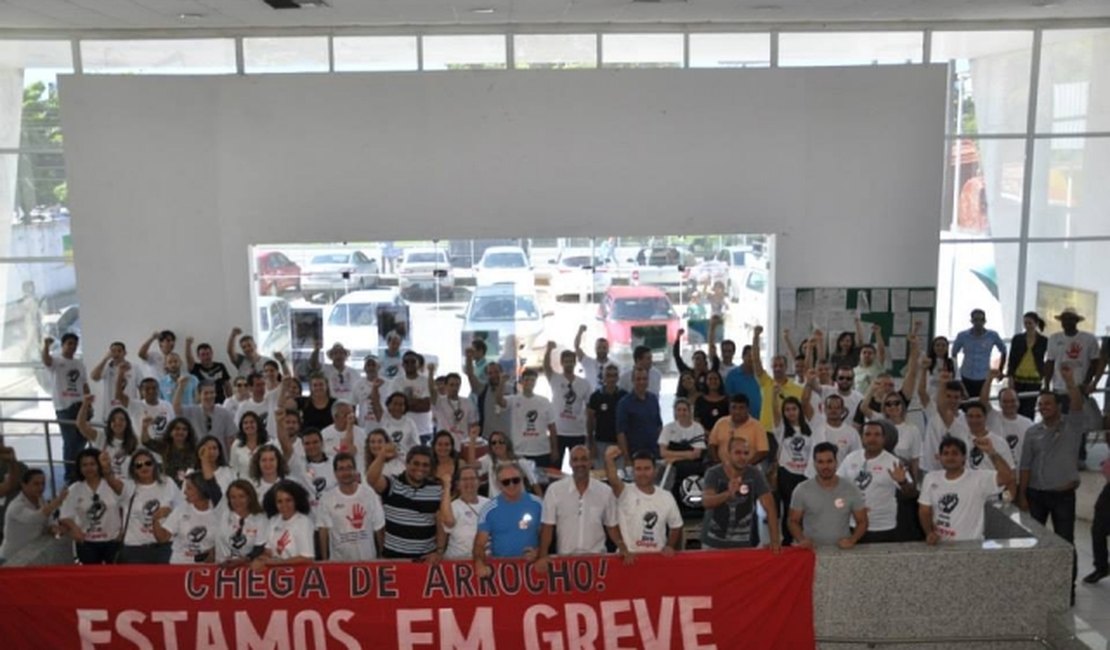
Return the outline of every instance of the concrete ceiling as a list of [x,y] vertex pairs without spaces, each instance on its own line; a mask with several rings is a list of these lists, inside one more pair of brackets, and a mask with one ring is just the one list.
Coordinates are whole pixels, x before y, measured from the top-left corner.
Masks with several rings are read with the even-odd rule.
[[260,0],[0,0],[0,29],[80,30],[85,29],[172,29],[419,26],[531,24],[606,24],[787,22],[1028,20],[1110,18],[1110,0],[671,0],[649,1],[617,0],[325,0],[327,7],[274,10]]

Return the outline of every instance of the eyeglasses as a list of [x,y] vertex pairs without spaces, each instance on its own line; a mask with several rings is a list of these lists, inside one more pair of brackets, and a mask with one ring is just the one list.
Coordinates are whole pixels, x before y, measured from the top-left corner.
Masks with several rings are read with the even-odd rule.
[[494,440],[489,443],[491,446],[500,445],[506,445],[506,442],[503,440]]
[[883,406],[886,407],[894,407],[901,406],[903,402],[897,401],[893,401],[889,402],[884,402]]
[[514,485],[518,485],[522,483],[523,479],[520,477],[513,477],[500,480],[501,485],[504,487],[508,487]]
[[853,381],[855,377],[849,376],[838,376],[836,381]]
[[139,462],[133,463],[133,466],[138,469],[154,466],[152,461],[143,461]]

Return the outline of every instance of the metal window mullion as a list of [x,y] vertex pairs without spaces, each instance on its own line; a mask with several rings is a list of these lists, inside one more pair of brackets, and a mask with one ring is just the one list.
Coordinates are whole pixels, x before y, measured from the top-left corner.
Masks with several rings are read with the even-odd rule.
[[932,54],[931,47],[931,38],[933,30],[932,28],[925,28],[922,33],[923,40],[922,51],[922,64],[925,65],[931,63],[931,58]]
[[334,40],[334,35],[329,34],[327,37],[327,48],[328,70],[331,74],[335,72],[335,63]]
[[690,33],[687,31],[683,31],[683,69],[690,69]]
[[71,48],[72,67],[75,74],[84,74],[83,62],[80,45],[81,43],[79,39],[74,38],[70,40]]
[[596,35],[596,67],[600,70],[603,66],[603,34],[599,31]]
[[511,32],[504,35],[505,43],[504,42],[506,57],[506,69],[515,69],[515,47],[514,36]]
[[245,71],[244,38],[238,35],[234,40],[236,64],[236,75],[244,75]]
[[417,71],[424,71],[424,34],[416,34]]
[[779,67],[779,30],[772,30],[770,33],[770,40],[769,65],[771,68],[775,68]]
[[1022,192],[1023,200],[1022,204],[1019,251],[1017,273],[1018,281],[1014,319],[1014,331],[1021,331],[1022,314],[1024,310],[1026,279],[1028,261],[1029,235],[1032,204],[1032,190],[1035,147],[1036,116],[1039,91],[1042,36],[1042,29],[1035,29],[1033,35],[1033,48],[1031,60],[1030,80],[1025,148],[1024,173]]

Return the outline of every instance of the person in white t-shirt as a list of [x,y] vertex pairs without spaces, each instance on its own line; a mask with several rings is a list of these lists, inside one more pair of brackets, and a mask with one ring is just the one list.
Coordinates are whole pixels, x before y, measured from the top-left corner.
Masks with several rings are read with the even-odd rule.
[[382,394],[387,393],[385,388],[386,380],[379,376],[380,366],[377,357],[370,355],[365,357],[363,369],[365,374],[357,380],[353,389],[351,400],[355,405],[359,425],[368,431],[377,427],[379,410],[383,408],[381,402]]
[[924,479],[919,498],[919,520],[926,534],[926,541],[930,546],[942,541],[981,541],[984,536],[984,506],[999,490],[1013,481],[1013,473],[1003,458],[993,447],[989,437],[975,438],[975,445],[985,455],[991,458],[997,470],[971,470],[966,467],[967,445],[962,439],[947,437],[940,443],[938,455],[942,469],[929,472]]
[[939,449],[940,442],[946,437],[951,436],[967,442],[970,434],[963,413],[959,408],[963,395],[963,383],[954,380],[952,372],[946,369],[940,371],[940,381],[935,398],[929,395],[924,383],[919,383],[919,396],[924,408],[926,419],[926,428],[923,437],[922,469],[927,472],[936,470],[941,468],[940,460],[932,450]]
[[332,407],[332,413],[333,423],[321,431],[325,453],[332,456],[340,452],[346,452],[356,455],[364,451],[366,431],[357,425],[353,404],[343,400],[337,400]]
[[447,547],[443,559],[454,560],[464,560],[472,557],[474,540],[477,533],[479,514],[489,499],[478,494],[479,480],[478,468],[473,465],[465,465],[458,471],[458,497],[451,500],[450,478],[443,479],[444,486],[439,515],[439,522],[447,536]]
[[825,421],[823,425],[814,427],[815,435],[819,435],[821,439],[837,446],[838,450],[838,465],[850,453],[862,448],[859,432],[851,424],[846,421],[847,415],[843,398],[837,394],[830,394],[825,400]]
[[815,470],[813,462],[813,448],[824,440],[824,424],[816,429],[806,421],[802,401],[793,396],[781,397],[781,388],[777,383],[772,390],[776,403],[781,402],[782,406],[774,412],[774,425],[773,432],[779,444],[777,479],[778,500],[781,507],[780,519],[784,545],[793,544],[793,536],[788,527],[789,511],[793,491],[804,481],[815,476]]
[[287,456],[290,460],[290,474],[302,479],[309,491],[310,506],[314,517],[318,514],[319,505],[323,494],[336,485],[332,459],[326,454],[321,433],[318,429],[308,428],[302,432],[298,442]]
[[101,429],[89,423],[89,413],[94,402],[94,395],[86,395],[78,412],[76,424],[79,431],[90,444],[97,449],[108,453],[112,463],[113,472],[117,475],[124,476],[131,455],[139,446],[139,439],[133,427],[127,410],[118,406],[111,409],[106,418],[107,424]]
[[[165,373],[165,361],[167,356],[174,352],[176,341],[176,334],[170,330],[154,331],[151,336],[143,342],[138,351],[138,356],[146,365],[145,372],[142,373],[144,377],[151,377],[159,381]],[[152,350],[152,346],[156,340],[159,345]]]
[[551,363],[551,357],[556,347],[555,341],[549,341],[543,357],[543,369],[551,391],[552,403],[556,418],[555,422],[558,439],[560,459],[563,455],[565,450],[578,445],[587,443],[587,422],[586,407],[591,392],[589,381],[575,375],[576,356],[572,350],[563,350],[559,356],[561,373],[555,373]]
[[[115,389],[121,365],[126,362],[126,347],[123,342],[117,341],[110,344],[108,352],[97,365],[92,368],[89,375],[89,379],[94,382],[100,382],[100,396],[103,404],[108,408],[122,405],[115,397]],[[126,381],[125,392],[130,395],[134,395],[136,390],[133,377],[127,377]]]
[[41,356],[42,363],[51,371],[53,378],[53,403],[57,419],[66,422],[59,424],[63,441],[63,459],[65,463],[65,476],[67,483],[79,479],[75,463],[77,453],[84,447],[85,441],[75,425],[68,422],[75,420],[85,395],[90,393],[85,366],[82,360],[75,358],[79,340],[77,334],[65,333],[61,340],[61,355],[55,358],[50,352],[55,339],[49,337],[45,338]]
[[198,472],[187,476],[183,483],[184,504],[175,508],[163,517],[155,516],[153,520],[153,530],[155,538],[161,543],[172,542],[171,564],[185,564],[208,563],[213,561],[216,533],[219,517],[211,498],[207,493],[203,478]]
[[428,378],[420,373],[420,367],[422,363],[422,357],[411,350],[405,352],[402,357],[402,371],[393,381],[391,385],[391,391],[403,393],[407,400],[407,413],[414,423],[419,434],[424,435],[433,433],[431,406],[431,395],[433,391],[429,389]]
[[277,393],[268,392],[265,378],[259,373],[253,373],[247,376],[247,381],[250,388],[250,394],[247,400],[239,404],[235,416],[235,422],[241,422],[243,415],[249,412],[256,414],[267,429],[273,429],[276,425],[274,412],[276,405]]
[[543,491],[535,463],[530,460],[518,457],[513,448],[511,438],[506,434],[496,430],[489,435],[488,452],[478,457],[478,451],[486,449],[479,435],[479,428],[475,427],[470,430],[466,450],[467,464],[474,465],[477,460],[480,481],[488,482],[488,491],[490,498],[494,498],[500,494],[501,488],[496,478],[497,468],[503,464],[514,463],[521,469],[527,484],[536,495],[542,497]]
[[[1060,323],[1063,331],[1054,333],[1049,337],[1045,357],[1044,378],[1051,378],[1051,389],[1059,395],[1067,395],[1066,383],[1059,370],[1061,366],[1066,365],[1072,368],[1076,383],[1082,388],[1091,386],[1096,373],[1100,351],[1098,340],[1091,333],[1077,330],[1078,323],[1086,319],[1072,307],[1068,307],[1055,317]],[[1062,403],[1068,403],[1065,398]]]
[[864,495],[868,512],[868,528],[860,543],[899,542],[898,527],[898,496],[900,492],[908,498],[917,497],[917,492],[907,468],[897,456],[885,450],[885,437],[882,424],[878,422],[869,422],[863,425],[862,439],[863,449],[851,452],[839,466],[838,473],[844,479],[853,482]]
[[660,454],[664,461],[675,462],[687,460],[696,462],[702,458],[706,449],[707,434],[701,424],[693,419],[692,409],[689,401],[685,398],[676,398],[673,408],[674,420],[664,425],[661,430],[658,440]]
[[471,400],[460,396],[461,376],[457,373],[448,373],[444,379],[444,393],[440,394],[434,387],[436,365],[429,362],[427,366],[428,386],[436,428],[440,431],[447,431],[452,435],[456,449],[461,451],[466,440],[469,428],[480,421],[476,406]]
[[511,413],[511,437],[516,453],[534,462],[538,467],[558,467],[560,461],[554,412],[550,400],[534,393],[537,376],[536,370],[526,369],[521,375],[520,384],[521,394],[506,396],[499,392],[496,397],[498,405],[502,408],[509,408]]
[[84,565],[113,563],[118,549],[118,540],[121,529],[119,495],[103,477],[112,472],[111,457],[108,452],[90,448],[86,448],[79,453],[77,461],[82,480],[72,484],[60,510],[60,526],[75,541],[77,560]]
[[248,480],[238,479],[227,488],[224,501],[227,507],[221,507],[215,542],[215,561],[225,566],[234,566],[248,563],[263,552],[269,529],[269,522],[263,511],[256,492]]
[[650,452],[642,450],[633,454],[632,463],[633,485],[626,485],[617,473],[616,460],[622,453],[619,447],[613,446],[606,451],[605,464],[609,484],[617,501],[620,533],[627,549],[633,553],[659,552],[669,557],[679,550],[682,534],[683,520],[674,497],[671,493],[655,486],[655,460]]
[[582,339],[588,329],[586,325],[580,325],[574,341],[574,350],[577,358],[583,369],[585,377],[590,384],[592,392],[600,388],[604,383],[604,371],[607,366],[616,364],[609,358],[609,341],[604,337],[599,337],[595,342],[595,357],[589,357],[581,347]]
[[347,562],[362,562],[377,559],[384,540],[385,523],[383,506],[377,493],[362,482],[354,456],[346,452],[340,452],[333,458],[333,471],[338,485],[322,494],[317,514],[317,531],[322,559]]
[[[378,455],[384,452],[387,446],[392,443],[390,434],[382,429],[378,428],[370,431],[367,435],[365,441],[365,448],[356,459],[359,463],[358,468],[360,475],[365,475],[370,466]],[[394,456],[386,461],[383,467],[382,476],[389,477],[394,477],[405,471],[405,463],[401,458]]]
[[252,561],[253,570],[261,570],[268,566],[274,566],[313,563],[315,555],[313,536],[314,527],[311,518],[311,511],[308,491],[296,481],[282,479],[263,497],[263,507],[270,520],[269,530],[263,553]]
[[[234,327],[231,331],[226,346],[228,357],[234,367],[236,376],[248,376],[255,373],[262,374],[265,363],[271,359],[260,354],[257,350],[257,345],[252,335],[242,335],[242,328]],[[235,351],[235,346],[237,338],[241,353]]]
[[325,354],[332,364],[319,366],[319,339],[309,360],[310,372],[320,371],[327,381],[330,395],[336,399],[353,400],[354,396],[354,390],[360,378],[357,370],[346,365],[351,353],[340,343],[335,343]]
[[[965,406],[965,419],[969,432],[968,441],[971,447],[968,456],[968,468],[975,470],[997,470],[992,458],[983,453],[975,441],[981,438],[989,438],[991,446],[1010,468],[1017,467],[1016,461],[1005,439],[987,429],[985,408],[980,403],[972,403]],[[1016,485],[1006,485],[1012,498],[1016,494]]]
[[123,543],[118,563],[129,564],[168,563],[172,552],[171,546],[156,539],[154,532],[154,518],[165,518],[173,509],[183,506],[182,494],[173,480],[163,476],[152,452],[142,447],[133,454],[128,471],[130,479],[121,482],[113,474],[105,477],[114,490],[118,483],[121,487],[120,500],[124,532]]
[[408,450],[415,446],[421,444],[420,435],[417,425],[408,413],[409,400],[403,392],[395,391],[385,399],[385,410],[378,413],[378,419],[379,427],[387,433],[392,443],[398,447],[397,457],[407,457]]
[[1033,421],[1019,413],[1020,401],[1016,391],[1011,388],[1004,388],[998,393],[999,409],[993,408],[990,398],[990,385],[999,378],[999,370],[991,369],[988,381],[984,383],[980,397],[980,402],[987,411],[986,425],[987,429],[1003,438],[1006,442],[1012,456],[1015,460],[1019,460],[1026,433],[1033,425]]

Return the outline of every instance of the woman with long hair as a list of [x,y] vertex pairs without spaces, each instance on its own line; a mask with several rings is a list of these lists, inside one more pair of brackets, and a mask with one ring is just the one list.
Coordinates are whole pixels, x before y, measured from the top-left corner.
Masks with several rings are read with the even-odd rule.
[[67,496],[61,507],[59,522],[65,533],[75,541],[77,560],[84,565],[113,563],[117,554],[121,529],[120,494],[105,480],[105,475],[112,473],[112,458],[109,452],[87,447],[77,455],[76,462],[81,480],[71,485]]
[[925,388],[929,395],[935,395],[937,388],[940,383],[941,372],[955,373],[955,364],[950,355],[950,344],[948,338],[944,336],[936,336],[931,342],[925,359],[922,365],[922,369],[925,374]]
[[1036,413],[1037,394],[1044,382],[1044,371],[1048,340],[1043,334],[1045,322],[1035,310],[1023,314],[1024,333],[1017,334],[1012,338],[1007,363],[1006,375],[1009,379],[1014,390],[1019,393],[1034,393],[1031,396],[1020,398],[1018,413],[1032,420]]
[[253,485],[248,480],[238,479],[230,484],[226,491],[216,532],[215,547],[215,562],[225,566],[245,564],[262,554],[268,533],[269,522],[263,510]]
[[228,487],[237,478],[233,470],[229,468],[220,443],[216,437],[209,435],[205,435],[196,446],[196,468],[193,472],[201,474],[209,492],[214,497],[212,506],[218,506]]
[[316,428],[322,430],[333,424],[332,408],[336,399],[331,397],[327,379],[323,374],[318,372],[310,375],[309,384],[309,396],[297,398],[296,404],[301,413],[303,426]]
[[[511,462],[516,463],[523,471],[526,484],[538,496],[542,496],[542,489],[539,482],[535,463],[529,459],[518,457],[513,448],[511,438],[502,432],[495,431],[490,434],[488,448],[490,452],[477,460],[480,476],[485,477],[488,482],[488,494],[490,498],[494,498],[500,494],[500,486],[495,479],[498,465]],[[480,430],[479,426],[472,426],[469,430],[466,451],[468,464],[475,465]]]
[[162,543],[170,542],[172,546],[170,564],[212,563],[214,556],[215,535],[219,519],[218,512],[213,501],[221,496],[218,490],[212,490],[199,471],[187,475],[183,483],[184,504],[175,508],[166,517],[154,517],[154,534],[157,540]]
[[0,564],[34,542],[48,531],[51,516],[62,504],[67,495],[67,490],[63,490],[53,500],[46,500],[44,496],[46,481],[44,471],[37,469],[29,469],[22,474],[20,492],[8,502],[4,515],[4,539],[0,547]]
[[139,446],[139,440],[133,428],[131,417],[125,408],[116,407],[111,410],[102,429],[90,423],[89,414],[95,398],[91,394],[84,397],[78,413],[76,424],[79,432],[97,449],[108,452],[116,475],[122,475],[126,470],[126,464],[131,456]]
[[444,555],[444,559],[468,559],[472,557],[474,540],[476,533],[480,510],[490,499],[477,494],[480,483],[478,469],[476,465],[463,465],[458,471],[457,498],[452,500],[450,495],[452,486],[449,478],[445,480],[440,510],[438,516],[440,525],[448,537],[447,548]]
[[255,412],[247,411],[242,416],[239,423],[239,430],[235,440],[231,446],[229,454],[229,465],[237,478],[242,479],[249,478],[251,461],[256,450],[267,443],[269,439],[268,433],[263,421]]
[[724,391],[724,382],[720,373],[714,369],[706,373],[705,391],[698,395],[694,403],[694,417],[702,426],[705,431],[710,431],[719,419],[729,414],[728,396]]
[[693,371],[685,371],[680,374],[676,393],[676,397],[686,399],[692,402],[697,400],[699,392],[697,380]]
[[196,451],[196,433],[190,421],[182,417],[175,418],[167,424],[163,438],[152,439],[149,432],[153,419],[146,416],[142,422],[141,438],[144,446],[161,456],[163,473],[180,486],[189,472],[197,467]]
[[859,365],[859,349],[856,333],[844,331],[837,337],[834,349],[831,354],[830,360],[833,368],[845,365],[854,368]]
[[291,477],[287,461],[278,449],[272,445],[266,445],[257,449],[252,457],[249,472],[249,477],[258,494],[263,495],[263,499],[276,484]]
[[432,443],[433,456],[432,463],[432,475],[442,480],[443,476],[447,474],[452,483],[457,470],[459,458],[455,448],[454,436],[449,431],[441,430],[435,434]]
[[[391,442],[388,435],[384,429],[378,428],[371,431],[367,434],[365,449],[365,468],[368,469],[378,455],[382,453],[386,446]],[[386,461],[383,467],[382,476],[397,476],[405,471],[405,464],[398,455]]]
[[[777,479],[777,497],[783,513],[780,519],[783,531],[783,544],[789,544],[793,539],[786,524],[793,492],[798,485],[815,474],[812,461],[813,447],[818,443],[823,441],[820,435],[815,435],[805,417],[801,401],[792,395],[781,399],[782,403],[781,408],[774,411],[774,433],[779,443]],[[780,401],[781,389],[777,383],[773,389],[775,401]]]
[[258,570],[270,566],[312,563],[315,557],[314,528],[310,514],[311,510],[308,491],[297,482],[289,480],[281,480],[263,498],[263,508],[269,519],[269,530],[263,552],[252,561],[252,568]]
[[[118,561],[124,564],[165,564],[169,562],[172,551],[171,545],[160,541],[154,536],[154,518],[163,518],[182,503],[181,493],[176,484],[164,477],[152,451],[142,447],[133,454],[128,472],[129,478],[119,483],[122,487],[120,504],[123,515],[122,523],[124,530],[123,542]],[[105,477],[115,490],[118,480],[113,474]]]

